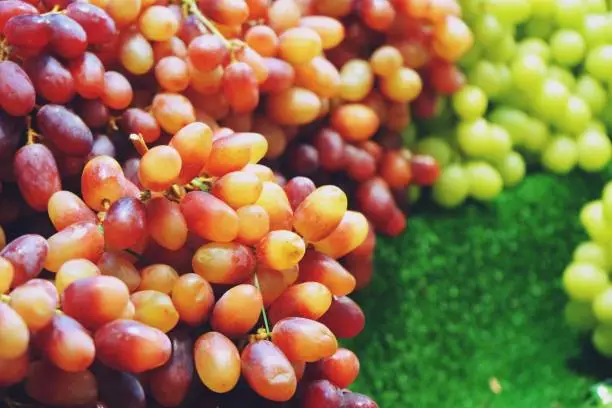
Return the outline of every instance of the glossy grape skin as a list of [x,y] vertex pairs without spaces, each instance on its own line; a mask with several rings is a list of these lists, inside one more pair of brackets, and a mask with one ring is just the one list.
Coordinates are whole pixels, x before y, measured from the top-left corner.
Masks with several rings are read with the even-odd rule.
[[14,289],[10,294],[11,298],[9,304],[22,318],[31,332],[36,332],[49,324],[53,317],[58,303],[57,300],[58,296],[56,292],[50,294],[44,287],[29,285],[23,285]]
[[206,279],[208,282],[222,284],[233,284],[241,282],[248,278],[253,273],[256,263],[255,257],[252,250],[249,247],[235,243],[225,243],[213,242],[202,246],[193,254],[192,264],[194,272]]
[[153,290],[142,290],[135,293],[129,298],[134,305],[136,311],[132,319],[142,322],[148,326],[156,328],[166,333],[173,329],[178,323],[179,319],[179,315],[174,306],[169,296],[164,293]]
[[290,64],[279,58],[267,57],[269,58],[264,58],[264,63],[268,71],[268,76],[265,82],[259,85],[261,92],[271,94],[278,94],[291,88],[295,81],[295,69]]
[[107,200],[112,203],[120,198],[123,194],[123,190],[122,185],[124,177],[122,168],[116,160],[108,156],[99,156],[90,160],[85,166],[82,173],[81,182],[81,190],[83,199],[88,206],[96,211],[100,211],[104,210],[103,201]]
[[287,182],[283,188],[285,192],[292,208],[294,212],[299,206],[310,194],[316,190],[316,187],[313,181],[306,177],[297,176],[291,179]]
[[359,374],[360,366],[359,360],[355,354],[352,351],[345,348],[340,348],[331,356],[323,359],[316,363],[316,369],[323,377],[340,388],[346,388],[352,384]]
[[[76,107],[76,111],[86,125],[92,129],[100,129],[106,127],[110,118],[110,113],[108,107],[102,103],[100,99],[84,99],[80,105]],[[78,88],[76,92],[80,92]]]
[[195,113],[194,108],[190,101],[184,96],[180,94],[170,93],[161,93],[156,95],[153,100],[151,112],[159,123],[162,129],[171,134],[175,133],[185,126],[195,121]]
[[238,209],[237,212],[239,219],[239,232],[236,241],[246,245],[255,245],[269,232],[270,226],[270,222],[268,214],[263,207],[256,205],[248,205]]
[[40,50],[48,44],[51,38],[52,30],[45,17],[38,15],[18,15],[8,20],[5,25],[3,31],[8,43],[11,45],[21,47],[32,50]]
[[94,340],[96,345],[97,357],[102,363],[111,368],[132,373],[139,373],[161,367],[170,359],[172,347],[170,340],[164,333],[157,329],[147,326],[140,322],[129,320],[116,320],[107,324],[96,331]]
[[124,372],[112,370],[100,364],[96,364],[92,369],[98,384],[98,400],[103,403],[106,408],[146,408],[147,404],[145,392],[143,385],[135,375]]
[[30,362],[30,356],[26,353],[21,356],[14,359],[0,359],[0,387],[9,387],[17,384],[23,381],[26,377],[28,373]]
[[212,149],[213,139],[212,129],[206,124],[199,122],[194,122],[184,127],[174,135],[169,144],[170,146],[175,148],[181,157],[182,163],[179,179],[179,183],[186,184],[199,175],[210,155]]
[[297,385],[297,380],[293,367],[287,358],[279,348],[273,343],[266,340],[249,343],[242,352],[241,358],[242,372],[247,382],[254,391],[261,396],[269,400],[278,402],[287,401],[292,398],[295,393]]
[[25,391],[31,398],[47,406],[68,406],[72,407],[81,406],[89,406],[96,403],[98,391],[97,384],[95,378],[91,372],[87,370],[76,373],[65,372],[47,362],[39,361],[31,364],[30,369],[25,384]]
[[7,360],[15,359],[25,354],[27,351],[30,335],[25,322],[15,310],[5,303],[0,302],[0,321],[2,321],[2,326],[0,326],[0,359]]
[[113,71],[108,71],[104,73],[104,90],[100,98],[107,107],[118,110],[127,108],[132,102],[134,95],[132,87],[126,78],[120,73]]
[[71,60],[66,64],[66,68],[70,71],[74,81],[75,91],[84,98],[91,99],[97,98],[103,95],[104,89],[104,75],[105,71],[104,66],[98,57],[94,54],[90,52],[86,52],[81,56]]
[[329,235],[339,224],[347,210],[348,202],[346,195],[342,190],[334,186],[322,186],[309,195],[304,200],[294,212],[293,225],[297,232],[304,237],[305,240],[312,242],[318,241]]
[[139,200],[129,197],[124,197],[114,202],[110,207],[103,222],[105,246],[117,250],[121,250],[129,248],[136,244],[143,239],[147,232],[146,215],[145,205]]
[[121,130],[127,134],[140,134],[146,143],[152,143],[158,140],[161,134],[161,130],[159,125],[155,119],[150,113],[138,108],[131,108],[122,113],[120,124]]
[[213,141],[212,148],[205,167],[205,173],[214,176],[222,176],[233,171],[237,171],[241,169],[250,162],[251,156],[251,149],[250,145],[245,143],[237,134],[233,134]]
[[189,59],[195,68],[200,71],[210,71],[214,69],[225,61],[229,55],[229,51],[225,45],[217,36],[210,34],[205,34],[195,38],[189,43],[188,50]]
[[211,193],[222,200],[233,208],[237,209],[244,206],[254,204],[260,196],[263,187],[261,182],[257,176],[247,172],[236,171],[227,174],[218,179],[212,186]]
[[57,13],[48,15],[48,21],[51,27],[51,33],[50,45],[54,53],[64,58],[69,59],[78,57],[84,53],[87,47],[87,34],[81,25],[71,18],[65,15]]
[[50,197],[56,192],[61,190],[61,181],[58,169],[53,155],[49,149],[43,145],[39,144],[32,144],[21,147],[15,155],[13,164],[19,189],[26,202],[37,211],[46,211]]
[[259,102],[259,90],[257,84],[257,80],[255,72],[249,65],[244,62],[235,62],[226,67],[223,77],[223,94],[235,113],[245,113],[252,112],[257,106]]
[[7,21],[11,18],[18,15],[35,15],[39,14],[38,10],[32,5],[22,1],[16,0],[7,0],[0,3],[0,33],[2,33]]
[[177,330],[168,334],[172,344],[172,355],[169,361],[163,366],[154,370],[148,374],[148,381],[151,393],[153,397],[157,402],[166,407],[174,407],[178,406],[185,400],[194,375],[193,341],[185,330]]
[[290,317],[279,321],[274,326],[272,333],[272,339],[275,345],[280,348],[289,360],[300,361],[313,362],[332,355],[336,352],[338,346],[336,338],[332,332],[324,325],[316,321],[300,317]]
[[256,247],[256,251],[257,259],[264,265],[273,269],[281,270],[291,268],[299,263],[304,255],[306,248],[304,240],[298,235],[290,231],[284,230],[275,230],[270,232],[260,240]]
[[49,247],[47,242],[42,236],[33,234],[26,234],[10,242],[0,251],[0,255],[12,264],[14,272],[14,277],[12,281],[12,287],[18,286],[39,275],[42,269],[48,254]]
[[338,387],[326,380],[318,380],[309,384],[304,391],[302,402],[302,407],[307,408],[331,408],[344,406],[342,404],[342,396]]
[[199,337],[196,342],[194,348],[194,357],[196,370],[203,384],[211,390],[217,393],[225,393],[231,391],[236,385],[240,377],[240,355],[234,343],[226,337],[219,333],[215,332],[208,332]]
[[299,265],[300,273],[299,282],[318,282],[326,286],[334,296],[344,296],[349,294],[355,289],[356,281],[354,277],[338,262],[330,257],[315,250],[308,250]]
[[24,70],[18,65],[11,61],[0,61],[0,92],[3,96],[0,100],[0,107],[9,114],[15,116],[24,116],[31,112],[35,104],[36,93],[31,80]]
[[106,251],[102,255],[98,261],[97,265],[103,275],[116,277],[126,284],[130,293],[135,291],[139,286],[141,282],[141,277],[139,272],[133,264],[128,261],[122,254],[123,253]]
[[87,41],[93,45],[102,44],[110,42],[116,34],[117,30],[113,19],[100,8],[90,4],[76,2],[70,4],[66,9],[66,15],[74,20],[82,26],[87,35]]
[[104,240],[103,236],[98,229],[97,225],[91,223],[83,222],[74,224],[55,234],[48,239],[49,251],[45,263],[45,268],[50,271],[56,272],[63,263],[71,259],[84,258],[96,263],[104,251]]
[[42,107],[38,112],[36,117],[36,121],[41,133],[51,141],[57,149],[69,155],[76,156],[83,156],[89,154],[93,145],[93,136],[90,130],[80,117],[60,105],[51,105],[49,104]]
[[340,297],[334,297],[331,305],[327,312],[318,320],[326,326],[339,338],[351,338],[356,336],[364,329],[365,323],[365,316],[358,304],[348,297],[344,296]]
[[212,288],[208,282],[198,275],[193,273],[189,273],[181,276],[174,286],[172,293],[172,300],[179,314],[180,320],[191,326],[197,326],[206,322],[211,312],[215,302],[214,294]]
[[65,371],[72,372],[79,372],[88,369],[94,361],[95,355],[95,348],[93,339],[89,333],[75,320],[69,316],[62,314],[56,314],[51,323],[36,334],[33,340],[35,345],[44,353],[46,358],[59,368]]
[[61,64],[61,62],[52,56],[43,54],[26,60],[24,68],[31,80],[38,94],[51,103],[64,104],[70,101],[75,96],[75,85],[74,80],[69,70]]
[[84,259],[74,259],[64,263],[59,269],[55,277],[55,286],[59,294],[63,293],[66,287],[75,281],[81,279],[100,275],[101,273],[98,267],[91,261]]
[[343,391],[343,396],[342,407],[351,408],[378,408],[378,405],[370,398],[362,394],[350,392]]
[[311,122],[319,116],[322,107],[320,98],[313,92],[303,88],[293,87],[278,93],[269,96],[267,102],[266,109],[267,115],[281,125],[304,125]]
[[169,265],[161,264],[153,264],[146,267],[141,270],[141,282],[138,288],[138,291],[149,290],[157,291],[166,294],[170,294],[172,291],[174,286],[179,278],[177,271]]
[[351,211],[347,211],[337,228],[323,240],[314,243],[315,249],[328,255],[334,258],[338,258],[347,254],[360,245],[366,238],[370,227],[365,217],[360,213]]
[[317,282],[305,282],[291,286],[282,293],[279,298],[275,300],[269,308],[268,315],[271,322],[275,323],[287,317],[301,317],[316,320],[322,316],[330,307],[332,300],[332,295],[328,289],[323,285]]
[[283,229],[290,230],[293,212],[287,196],[282,187],[275,183],[270,181],[264,181],[262,191],[259,198],[255,204],[259,205],[267,211],[270,218],[270,230],[278,230]]
[[259,319],[263,305],[262,296],[255,286],[246,284],[241,284],[231,288],[218,299],[215,305],[212,313],[210,322],[213,329],[231,338],[246,334],[254,328]]
[[73,224],[81,222],[89,222],[93,223],[97,222],[97,217],[77,195],[69,191],[62,190],[55,193],[51,196],[48,202],[48,211],[49,217],[55,228],[59,231]]
[[[185,218],[189,230],[208,240],[218,242],[229,242],[235,239],[238,233],[239,225],[238,217],[235,211],[222,201],[210,194],[200,191],[193,191],[186,194],[180,204],[182,212]],[[223,224],[223,228],[218,227]]]
[[177,250],[183,247],[187,241],[188,231],[187,224],[178,204],[163,197],[156,197],[146,203],[146,214],[148,233],[159,245],[170,250]]

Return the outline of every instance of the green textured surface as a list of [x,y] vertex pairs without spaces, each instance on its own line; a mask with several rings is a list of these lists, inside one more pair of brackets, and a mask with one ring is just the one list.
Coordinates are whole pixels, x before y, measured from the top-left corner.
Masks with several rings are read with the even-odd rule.
[[[488,206],[471,203],[451,212],[425,208],[410,219],[407,233],[396,239],[379,238],[376,276],[371,286],[356,296],[368,318],[366,331],[349,345],[358,352],[362,362],[362,372],[354,388],[374,396],[383,408],[450,408],[467,407],[518,408],[579,407],[584,405],[589,386],[605,375],[609,363],[598,361],[582,340],[565,326],[562,313],[566,298],[560,286],[560,276],[576,245],[586,237],[579,225],[577,213],[583,204],[599,196],[606,175],[586,176],[582,174],[561,177],[545,174],[535,174]],[[488,386],[490,377],[496,377],[504,388],[500,395],[494,396]]]

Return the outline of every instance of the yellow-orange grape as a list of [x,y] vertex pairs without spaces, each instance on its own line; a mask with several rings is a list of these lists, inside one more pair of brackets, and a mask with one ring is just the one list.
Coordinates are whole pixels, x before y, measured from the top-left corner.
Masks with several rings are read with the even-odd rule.
[[268,167],[263,165],[257,164],[247,164],[241,171],[249,172],[253,174],[257,175],[262,182],[274,182],[275,178],[273,171]]
[[324,325],[316,321],[299,317],[291,317],[282,320],[275,324],[272,333],[272,340],[291,361],[297,361],[314,362],[332,355],[336,352],[338,345],[337,340],[333,333]]
[[64,407],[95,406],[97,399],[97,394],[98,390],[95,376],[88,369],[80,372],[66,372],[45,361],[38,361],[30,363],[30,368],[25,383],[25,390],[28,396],[44,406]]
[[87,259],[93,262],[97,262],[104,250],[104,238],[97,225],[85,222],[74,224],[51,236],[47,241],[49,246],[49,250],[45,261],[44,268],[52,272],[57,272],[64,263],[72,259],[83,258]]
[[[262,296],[264,304],[267,307],[271,305],[285,290],[297,280],[298,276],[298,266],[296,266],[287,270],[279,271],[259,265],[256,271],[257,280]],[[248,282],[255,285],[255,275]]]
[[138,24],[140,32],[150,41],[168,41],[178,32],[180,23],[174,13],[167,7],[156,5],[147,8],[140,16]]
[[149,150],[142,156],[139,168],[139,179],[143,187],[156,191],[164,191],[176,182],[180,174],[182,163],[181,157],[179,153],[174,147],[165,145],[156,146]]
[[226,203],[231,207],[235,209],[255,203],[259,197],[263,188],[263,184],[257,176],[251,173],[240,171],[236,171],[227,174],[216,180],[211,189],[211,193]]
[[309,28],[318,33],[321,39],[323,49],[330,49],[339,45],[345,37],[345,31],[344,26],[338,19],[322,15],[312,15],[310,16],[305,16],[300,19],[300,26]]
[[252,275],[255,268],[255,256],[252,250],[246,246],[235,243],[222,243],[212,242],[201,246],[195,253],[192,260],[193,271],[209,282],[220,284],[234,284],[242,282]]
[[225,393],[230,391],[235,387],[239,380],[241,371],[240,356],[236,347],[233,342],[223,335],[216,332],[208,332],[199,337],[194,346],[194,358],[197,373],[204,385],[214,392],[219,393]]
[[374,73],[377,75],[385,77],[391,75],[402,67],[404,62],[401,54],[398,49],[390,45],[383,45],[374,51],[370,59],[370,64]]
[[261,133],[249,132],[236,132],[232,137],[240,142],[244,145],[249,146],[250,150],[250,154],[249,163],[257,163],[266,156],[268,149],[268,144],[267,140]]
[[305,88],[294,87],[277,94],[269,95],[267,102],[266,111],[271,118],[282,125],[302,125],[310,123],[318,117],[321,109],[321,101],[315,93]]
[[270,268],[280,270],[289,269],[298,264],[304,255],[306,247],[304,240],[299,235],[287,230],[275,230],[268,233],[257,245],[256,251],[258,260]]
[[26,353],[29,343],[30,336],[28,328],[22,317],[12,308],[6,303],[0,302],[0,321],[2,321],[2,325],[0,325],[0,360],[11,360],[20,357]]
[[245,40],[248,45],[262,57],[272,57],[276,55],[279,44],[279,40],[278,36],[274,30],[268,26],[264,25],[257,25],[248,29],[245,34]]
[[360,368],[359,360],[353,352],[345,348],[340,348],[331,356],[327,357],[316,363],[317,371],[321,373],[322,376],[340,388],[345,388],[350,386],[358,376]]
[[184,96],[180,94],[170,93],[161,93],[156,95],[153,100],[151,113],[156,118],[163,130],[171,134],[175,133],[185,126],[195,121],[195,111],[193,106],[189,100]]
[[57,293],[49,294],[42,286],[23,285],[14,289],[11,293],[10,306],[20,315],[30,331],[34,332],[39,330],[49,324],[54,315],[57,304]]
[[222,25],[234,26],[243,24],[247,19],[249,15],[249,10],[245,0],[210,0],[208,1],[200,1],[199,6],[204,14]]
[[119,47],[119,58],[123,66],[131,73],[137,75],[142,75],[148,72],[153,67],[154,63],[153,49],[151,45],[143,35],[137,32],[133,32],[125,35]]
[[335,259],[339,258],[347,254],[360,245],[366,238],[368,234],[369,226],[367,219],[361,213],[352,211],[347,211],[337,228],[329,235],[321,241],[314,243],[315,249]]
[[340,71],[340,78],[341,82],[340,93],[341,98],[348,101],[359,101],[363,99],[369,94],[373,87],[374,83],[374,75],[371,66],[367,61],[359,59],[352,59],[343,65]]
[[404,66],[415,69],[419,69],[425,66],[432,58],[431,51],[427,44],[416,41],[411,41],[407,39],[399,39],[391,42],[391,45],[397,49],[401,54]]
[[357,103],[353,103],[340,106],[333,111],[330,119],[332,127],[347,141],[352,142],[364,141],[370,139],[378,130],[380,125],[380,121],[373,109],[366,105]]
[[187,48],[184,42],[177,36],[172,36],[168,41],[154,42],[153,47],[154,59],[156,62],[167,56],[175,56],[183,59],[187,57]]
[[289,287],[272,303],[268,311],[268,316],[273,324],[283,319],[289,317],[302,317],[310,319],[317,320],[327,312],[331,305],[332,301],[332,295],[328,288],[322,284],[317,282],[304,282]]
[[448,61],[456,61],[462,57],[471,47],[473,43],[473,36],[470,29],[464,21],[459,17],[453,15],[449,15],[435,24],[433,32],[434,35],[433,48],[437,55]]
[[139,287],[141,280],[140,274],[137,268],[125,257],[120,252],[105,251],[97,263],[97,265],[103,275],[116,277],[124,283],[130,292],[134,291]]
[[178,250],[184,246],[188,236],[188,230],[186,221],[180,209],[180,205],[163,197],[157,197],[150,200],[146,203],[146,208],[147,226],[149,234],[153,240],[163,247],[170,250]]
[[12,284],[15,273],[12,264],[4,257],[0,256],[0,294],[6,293],[10,288]]
[[181,184],[186,184],[199,175],[211,153],[212,147],[213,132],[209,126],[200,122],[194,122],[182,128],[174,135],[169,144],[171,147],[175,148],[181,158],[181,169],[178,182]]
[[293,226],[298,233],[308,242],[314,242],[319,241],[329,235],[340,223],[347,210],[348,202],[347,196],[340,188],[330,185],[320,187],[307,196],[294,212],[293,222]]
[[341,80],[339,72],[333,64],[323,56],[317,56],[306,63],[295,67],[295,85],[311,90],[323,98],[331,98],[337,96],[340,91]]
[[207,321],[215,302],[214,294],[211,286],[205,279],[194,273],[189,273],[181,276],[175,284],[172,293],[172,300],[176,309],[179,314],[180,320],[191,326],[199,326]]
[[113,19],[118,26],[123,27],[127,26],[136,21],[140,13],[142,6],[142,0],[109,0],[105,10]]
[[269,216],[265,209],[258,205],[248,205],[238,209],[237,212],[239,219],[239,232],[236,241],[246,245],[254,245],[260,241],[270,230],[270,221]]
[[[239,226],[239,221],[236,212],[228,205],[211,194],[201,191],[193,191],[186,194],[180,204],[182,212],[184,216],[190,231],[203,238],[211,241],[220,242],[230,242],[234,240],[238,234]],[[218,227],[223,224],[223,228]]]
[[227,128],[232,129],[236,132],[249,132],[252,130],[253,114],[252,112],[241,113],[231,112],[222,120],[222,125]]
[[28,354],[26,353],[14,359],[0,359],[0,387],[9,387],[23,381],[27,375],[30,363]]
[[96,276],[101,274],[100,269],[92,262],[86,259],[74,259],[66,262],[61,266],[56,274],[55,283],[58,293],[63,293],[66,287],[67,287],[73,282],[80,279]]
[[278,51],[281,58],[293,65],[298,65],[306,63],[316,56],[321,54],[322,50],[322,42],[321,38],[316,31],[306,27],[295,27],[287,30],[279,36],[279,44]]
[[132,301],[130,299],[126,305],[126,306],[120,317],[120,319],[124,319],[133,320],[136,312],[135,307]]
[[242,138],[237,136],[237,133],[232,135],[214,140],[210,154],[206,164],[204,172],[210,175],[217,176],[221,176],[234,171],[240,170],[251,161],[251,147],[249,143]]
[[287,145],[287,138],[284,129],[275,122],[264,116],[257,116],[254,120],[252,130],[264,136],[267,142],[267,149],[265,157],[269,159],[276,159],[284,152]]
[[48,211],[49,217],[55,228],[59,231],[70,225],[80,222],[97,222],[97,217],[89,207],[82,201],[80,197],[73,193],[68,191],[58,191],[51,196],[48,202]]
[[147,290],[152,290],[168,294],[173,290],[173,288],[179,277],[177,271],[169,265],[161,264],[154,264],[146,267],[141,270],[141,282],[138,288],[138,291]]
[[82,279],[75,281],[64,290],[62,300],[62,307],[64,312],[75,319],[84,326],[89,329],[96,329],[107,323],[119,318],[124,310],[129,300],[129,292],[127,286],[120,280],[114,277],[101,275]]
[[213,329],[231,338],[244,335],[251,331],[257,323],[259,319],[263,305],[263,301],[262,296],[259,291],[255,286],[248,284],[241,284],[231,288],[221,296],[215,305],[212,313],[210,323]]
[[159,85],[165,90],[169,92],[180,92],[185,90],[190,84],[190,73],[186,62],[181,58],[173,56],[168,56],[159,60],[155,66],[155,77]]
[[314,6],[317,13],[326,16],[334,17],[336,18],[343,17],[351,13],[354,4],[353,0],[336,0],[332,2],[325,0],[314,0]]
[[338,262],[332,258],[315,250],[310,249],[306,253],[299,265],[299,282],[318,282],[326,286],[334,296],[345,296],[351,293],[356,287],[356,278]]
[[247,46],[240,49],[236,54],[236,60],[243,62],[250,66],[254,73],[257,83],[260,84],[264,83],[268,77],[269,71],[264,59],[261,55],[260,55],[250,47]]
[[263,184],[263,188],[258,200],[257,200],[255,204],[259,205],[267,211],[270,219],[270,230],[279,230],[281,229],[290,230],[292,221],[293,212],[286,194],[282,187],[274,182],[266,181]]
[[270,341],[262,340],[247,345],[242,352],[241,358],[242,372],[247,382],[256,393],[265,398],[272,401],[282,402],[290,400],[296,392],[297,384],[297,380],[294,369],[290,362],[280,349]]
[[199,71],[195,69],[189,61],[188,66],[190,78],[190,85],[193,90],[204,95],[212,95],[217,94],[221,90],[224,74],[224,70],[222,66],[218,66],[208,71]]
[[165,333],[173,329],[178,323],[179,319],[179,315],[171,299],[167,294],[154,290],[144,290],[135,292],[131,295],[130,299],[135,308],[134,320],[139,321],[147,325],[158,329]]
[[81,180],[81,190],[83,198],[88,207],[96,211],[100,211],[104,210],[103,202],[107,200],[111,203],[119,199],[123,195],[122,184],[124,177],[123,171],[121,165],[114,159],[109,156],[97,156],[90,160],[83,169]]
[[421,93],[422,87],[422,81],[418,73],[414,69],[403,67],[392,74],[386,77],[381,78],[380,84],[380,88],[383,94],[390,99],[396,102],[408,102],[413,100]]
[[268,25],[277,33],[281,33],[291,28],[299,26],[301,12],[298,6],[294,0],[277,0],[272,3],[268,10]]

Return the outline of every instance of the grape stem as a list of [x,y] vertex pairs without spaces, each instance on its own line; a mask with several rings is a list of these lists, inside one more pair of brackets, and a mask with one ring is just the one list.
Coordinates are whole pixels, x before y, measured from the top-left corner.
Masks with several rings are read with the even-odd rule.
[[9,59],[8,58],[10,54],[10,48],[8,44],[7,39],[1,36],[0,37],[0,61],[5,61],[3,60]]
[[[264,306],[262,303],[262,315],[264,323],[265,329],[265,333],[267,338],[271,337],[271,333],[269,324],[266,311]],[[254,283],[256,287],[260,294],[262,294],[260,285],[257,273],[255,273],[254,276]]]
[[129,137],[130,140],[139,154],[142,156],[149,150],[141,134],[136,134],[132,133]]
[[30,145],[36,142],[37,138],[41,137],[40,136],[32,127],[32,117],[27,115],[26,120],[26,124],[27,128],[26,137],[27,137],[26,144]]
[[0,302],[9,303],[11,299],[9,295],[3,294],[1,295],[0,296]]

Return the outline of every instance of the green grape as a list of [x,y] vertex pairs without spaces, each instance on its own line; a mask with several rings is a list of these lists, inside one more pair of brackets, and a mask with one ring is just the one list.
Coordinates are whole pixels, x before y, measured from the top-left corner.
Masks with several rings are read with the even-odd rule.
[[500,86],[499,94],[493,96],[498,98],[502,97],[507,94],[513,87],[512,74],[508,65],[501,63],[497,63],[496,67],[498,71],[498,75]]
[[603,212],[603,204],[601,200],[596,200],[586,204],[581,210],[579,215],[580,221],[589,237],[596,242],[607,245],[612,239],[612,229],[606,221]]
[[530,132],[530,118],[526,113],[520,110],[501,106],[494,109],[488,117],[491,122],[502,126],[508,131],[512,139],[513,145],[521,145]]
[[412,122],[409,126],[404,129],[401,133],[403,144],[404,146],[411,147],[416,143],[417,137],[417,129],[415,124]]
[[588,75],[582,75],[577,81],[574,91],[575,95],[579,97],[588,104],[593,115],[599,115],[603,110],[607,101],[607,95],[605,90],[599,81]]
[[555,19],[558,25],[563,28],[582,28],[586,14],[586,8],[583,0],[557,0]]
[[562,29],[555,32],[550,39],[550,45],[552,57],[555,61],[562,65],[572,67],[582,62],[586,51],[586,44],[584,39],[580,33],[574,30]]
[[571,71],[567,69],[554,65],[549,66],[547,76],[548,78],[557,80],[562,83],[571,91],[575,88],[576,83],[576,79]]
[[469,181],[469,195],[477,200],[484,201],[490,201],[499,195],[503,188],[503,181],[499,172],[489,163],[483,161],[469,162],[465,166],[466,173]]
[[530,93],[534,89],[522,89],[518,88],[517,84],[513,83],[509,89],[503,94],[496,98],[496,101],[508,108],[512,108],[517,109],[521,111],[527,111],[531,109],[530,97]]
[[527,90],[537,88],[545,80],[547,73],[547,67],[545,62],[538,54],[525,54],[517,56],[513,61],[510,68],[513,82],[520,89]]
[[607,289],[609,283],[607,274],[601,269],[591,264],[585,263],[572,263],[564,269],[562,280],[564,289],[570,298],[580,301],[589,302],[593,300],[597,295]]
[[515,40],[513,34],[505,34],[498,42],[492,45],[487,48],[487,56],[490,60],[494,62],[505,63],[511,60],[515,53],[517,48]]
[[541,116],[548,119],[554,119],[559,113],[564,111],[570,94],[567,86],[558,80],[548,78],[543,82],[541,86],[535,94],[534,107]]
[[607,128],[612,128],[612,98],[607,98],[606,103],[602,112],[599,116]]
[[452,106],[459,117],[465,120],[473,120],[483,116],[487,109],[488,103],[488,99],[485,93],[478,87],[470,85],[466,85],[452,96]]
[[591,303],[572,300],[570,300],[566,305],[564,309],[565,322],[573,329],[583,332],[589,331],[595,328],[598,322],[593,313],[592,307]]
[[591,129],[602,133],[607,133],[606,127],[605,127],[604,123],[599,120],[595,119],[593,120],[592,120],[587,129]]
[[414,184],[407,187],[406,193],[409,203],[414,203],[418,202],[421,197],[421,193],[422,191],[420,186]]
[[479,43],[474,43],[472,47],[465,53],[459,62],[460,66],[465,69],[470,69],[474,67],[483,57],[484,49]]
[[458,124],[457,129],[457,139],[460,149],[467,155],[473,157],[485,157],[490,150],[491,142],[491,130],[488,122],[482,118],[471,121],[463,121]]
[[585,23],[582,29],[582,31],[586,44],[589,49],[592,49],[598,46],[606,44],[611,37],[612,25],[608,16],[596,14],[593,14],[586,16]]
[[571,137],[564,135],[557,135],[551,139],[544,149],[541,157],[542,165],[548,170],[557,174],[566,174],[573,170],[577,163],[578,158],[578,154],[576,142]]
[[512,150],[512,141],[511,137],[507,131],[502,126],[494,124],[490,124],[489,148],[484,157],[495,160],[501,159],[508,155]]
[[608,288],[602,292],[597,295],[593,301],[593,313],[599,322],[603,323],[608,324],[612,323],[612,288]]
[[495,64],[486,60],[478,61],[468,76],[468,82],[482,89],[489,97],[497,95],[501,92],[503,84],[501,82],[499,76],[499,71]]
[[602,210],[605,221],[612,226],[612,182],[608,182],[604,187],[602,193]]
[[578,166],[582,169],[588,172],[597,172],[602,170],[605,168],[612,158],[612,144],[606,134],[593,129],[588,129],[581,134],[580,134],[577,140],[578,154]]
[[612,65],[612,45],[601,45],[588,52],[585,62],[585,68],[587,72],[596,79],[602,81],[606,81],[612,78],[612,74],[610,68]]
[[529,54],[534,54],[540,56],[545,62],[549,62],[551,57],[551,52],[548,43],[543,40],[539,38],[526,38],[517,45],[516,56],[524,55]]
[[524,33],[526,37],[533,37],[543,39],[548,39],[554,30],[555,26],[554,22],[549,18],[545,18],[537,17],[538,18],[533,18],[526,22],[524,26]]
[[474,19],[482,14],[482,8],[485,0],[462,0],[461,2],[462,12],[465,18],[468,20]]
[[578,245],[574,251],[572,258],[574,262],[589,263],[594,265],[606,271],[610,270],[610,259],[605,247],[594,241],[585,241]]
[[607,10],[607,5],[605,0],[584,0],[585,2],[585,8],[588,14],[589,13],[605,13]]
[[517,24],[525,21],[531,16],[531,4],[530,0],[488,0],[486,4],[486,10],[498,18],[502,22],[510,24]]
[[589,125],[592,119],[592,113],[587,103],[577,96],[571,95],[568,99],[565,112],[561,114],[556,122],[561,130],[574,134],[578,134],[584,131]]
[[501,40],[505,34],[506,28],[493,14],[484,14],[473,23],[473,32],[476,42],[481,44],[486,47],[493,45]]
[[530,130],[523,143],[524,147],[531,152],[541,152],[549,142],[551,136],[550,131],[547,125],[542,121],[538,119],[534,118],[529,118],[529,124],[528,126]]
[[446,208],[453,208],[462,204],[467,198],[469,190],[469,181],[466,172],[460,164],[451,164],[444,168],[441,174],[437,181],[432,188],[432,199],[439,205]]
[[451,161],[453,153],[452,149],[448,142],[442,138],[438,137],[430,136],[418,141],[416,148],[416,153],[429,155],[435,158],[436,162],[442,167],[444,167]]
[[555,14],[556,8],[556,0],[531,0],[532,14],[534,17],[547,18]]
[[508,187],[512,187],[515,186],[523,180],[526,172],[526,164],[522,155],[517,152],[512,151],[497,163],[497,168],[502,178],[504,185]]
[[596,350],[604,356],[607,357],[612,357],[612,326],[602,325],[598,325],[595,329],[592,335],[592,342]]

